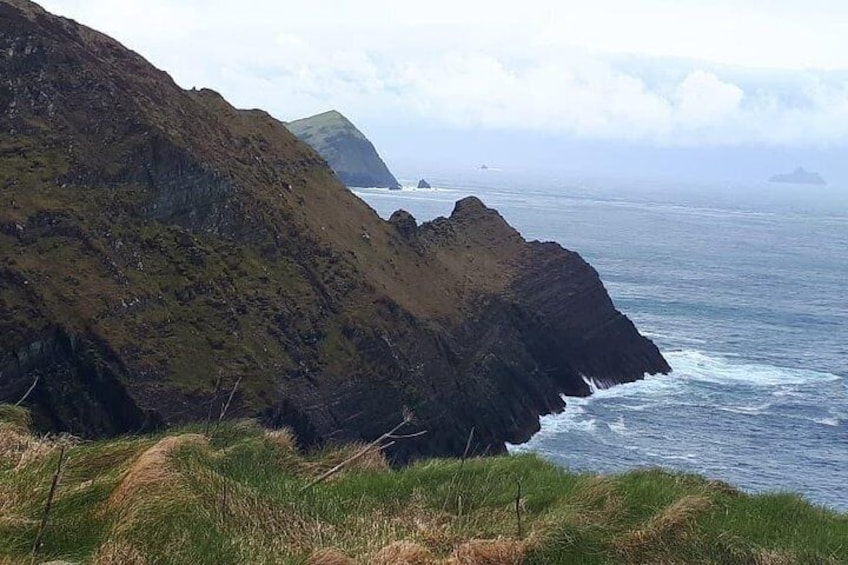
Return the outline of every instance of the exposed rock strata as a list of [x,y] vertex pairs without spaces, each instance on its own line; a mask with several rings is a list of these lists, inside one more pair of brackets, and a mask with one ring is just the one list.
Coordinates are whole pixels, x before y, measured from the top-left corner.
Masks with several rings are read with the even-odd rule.
[[258,416],[269,424],[293,426],[303,443],[375,438],[412,410],[427,436],[400,444],[393,454],[399,462],[422,455],[461,455],[471,428],[475,429],[474,453],[503,451],[505,443],[525,441],[539,426],[539,415],[563,409],[561,394],[589,394],[583,376],[611,385],[670,369],[655,346],[615,309],[594,270],[577,255],[554,244],[528,243],[495,212],[473,197],[459,202],[451,216],[420,225],[405,211],[385,222],[338,182],[322,158],[264,112],[235,110],[213,91],[184,91],[141,58],[105,36],[45,12],[25,0],[0,0],[0,327],[0,401],[17,400],[37,377],[40,381],[29,400],[43,426],[89,436],[129,432],[205,418],[212,404],[241,377],[230,416]]

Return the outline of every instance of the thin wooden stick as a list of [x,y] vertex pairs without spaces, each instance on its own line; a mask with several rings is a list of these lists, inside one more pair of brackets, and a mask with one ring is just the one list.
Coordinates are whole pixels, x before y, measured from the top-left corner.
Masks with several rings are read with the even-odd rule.
[[475,428],[476,427],[472,426],[466,445],[461,461],[460,470],[466,459],[471,448],[473,437],[475,432]]
[[[391,439],[393,435],[410,422],[410,417],[407,416],[403,421],[388,432],[382,435],[377,439],[366,446],[352,457],[342,462],[302,488],[301,492],[305,491],[329,478],[351,463],[361,458],[371,451],[375,449],[387,439]],[[381,451],[395,444],[394,442],[379,447]]]
[[220,422],[224,419],[233,399],[234,396],[242,380],[242,377],[239,377],[229,395],[228,399],[226,403],[223,407],[220,414],[218,422]]
[[228,486],[227,481],[228,480],[224,479],[222,487],[222,496],[221,509],[221,513],[225,521],[227,516],[227,502]]
[[448,487],[448,492],[443,504],[442,511],[445,511],[459,475],[461,474],[463,468],[472,444],[473,437],[475,432],[475,427],[472,426],[467,440],[465,449],[459,467],[452,477]]
[[230,393],[226,403],[223,405],[214,429],[213,433],[217,431],[221,423],[225,417],[233,399],[236,392],[242,380],[240,376],[237,380]]
[[211,400],[210,400],[204,431],[204,435],[208,437],[210,429],[213,407],[217,399],[219,394],[222,381],[222,375],[219,373],[216,383],[215,391]]
[[57,488],[64,460],[65,450],[65,446],[61,445],[57,468],[53,476],[51,485],[39,529],[32,548],[32,555],[34,558],[42,544],[43,536],[46,528],[53,503],[55,492]]
[[38,383],[40,379],[40,375],[37,375],[32,384],[23,396],[14,406],[20,406],[27,399],[34,389]]
[[405,439],[411,439],[421,437],[427,434],[426,430],[420,432],[412,434],[400,435],[396,435],[392,434],[385,437],[388,439],[400,440]]
[[515,503],[515,508],[517,524],[517,534],[519,540],[523,539],[523,535],[521,517],[521,482],[517,481],[518,488]]
[[396,444],[396,442],[391,442],[387,444],[379,445],[371,444],[353,456],[334,467],[317,478],[301,489],[302,492],[328,479],[339,472],[348,465],[360,459],[366,455],[374,451],[382,451]]

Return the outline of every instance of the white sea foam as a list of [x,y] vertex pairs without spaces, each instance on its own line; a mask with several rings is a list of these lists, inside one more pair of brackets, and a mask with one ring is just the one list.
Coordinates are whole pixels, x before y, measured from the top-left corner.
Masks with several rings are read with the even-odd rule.
[[624,435],[627,431],[627,427],[623,416],[619,416],[615,422],[609,424],[609,429],[614,432],[620,435]]
[[812,421],[826,426],[835,427],[840,425],[841,421],[839,418],[833,417],[829,417],[827,418],[813,418]]
[[744,384],[769,387],[774,386],[801,385],[839,380],[842,378],[833,374],[804,369],[780,367],[762,364],[743,363],[711,356],[701,352],[685,350],[665,354],[666,358],[674,369],[679,378],[718,384]]
[[[627,431],[623,417],[613,422],[604,422],[602,427],[596,419],[596,414],[590,407],[595,403],[616,400],[619,407],[629,412],[643,412],[670,403],[680,406],[686,403],[693,393],[692,385],[703,383],[724,385],[722,389],[731,390],[735,385],[746,384],[759,388],[773,387],[777,388],[768,398],[776,398],[772,401],[762,399],[756,403],[715,405],[714,409],[726,412],[754,416],[764,414],[774,407],[780,395],[792,395],[797,387],[810,384],[829,382],[842,378],[828,373],[742,362],[709,355],[698,351],[685,350],[664,353],[674,370],[671,375],[647,376],[644,380],[620,385],[607,389],[599,388],[593,380],[584,376],[584,381],[594,393],[589,397],[564,397],[567,407],[563,413],[542,418],[540,431],[531,445],[570,432],[601,433],[605,430],[621,435]],[[836,427],[842,421],[836,417],[829,417],[816,422]]]
[[686,462],[696,461],[698,458],[697,454],[692,453],[688,453],[680,455],[659,454],[651,451],[650,456],[657,457],[663,460],[676,461],[688,461]]
[[604,387],[599,386],[594,380],[581,374],[583,380],[589,388],[592,394],[595,394]]

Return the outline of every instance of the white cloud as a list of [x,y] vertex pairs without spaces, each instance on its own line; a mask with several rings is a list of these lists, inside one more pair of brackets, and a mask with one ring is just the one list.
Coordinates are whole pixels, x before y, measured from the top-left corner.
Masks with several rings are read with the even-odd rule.
[[732,117],[738,112],[745,93],[738,85],[722,81],[717,75],[701,70],[696,70],[688,75],[676,89],[674,100],[677,117],[684,126],[695,128],[712,126]]
[[658,62],[637,66],[617,62],[609,53],[630,53],[643,62],[659,56],[677,55],[756,67],[799,68],[848,68],[848,51],[841,46],[848,34],[848,6],[834,0],[808,0],[802,8],[788,0],[715,0],[709,4],[692,0],[597,0],[593,3],[526,0],[522,2],[434,0],[425,4],[364,0],[315,0],[309,4],[270,0],[244,0],[238,3],[219,0],[46,0],[45,5],[115,36],[173,74],[181,85],[214,87],[237,105],[266,108],[284,120],[337,107],[361,124],[427,124],[443,127],[542,131],[585,138],[642,140],[662,144],[801,144],[848,142],[848,80],[845,75],[818,71],[782,73],[780,81],[704,63],[676,63],[687,68],[676,76],[655,72]]

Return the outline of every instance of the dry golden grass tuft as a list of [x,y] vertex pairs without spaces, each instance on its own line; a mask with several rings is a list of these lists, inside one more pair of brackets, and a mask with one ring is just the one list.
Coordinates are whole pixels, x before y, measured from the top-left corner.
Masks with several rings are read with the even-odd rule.
[[569,502],[575,510],[572,516],[576,523],[585,525],[602,523],[606,524],[615,523],[626,514],[626,501],[618,494],[614,482],[605,477],[591,477],[587,482],[586,486],[576,492]]
[[100,547],[92,561],[93,565],[147,565],[148,561],[143,554],[131,545],[121,542],[109,541]]
[[26,465],[49,455],[57,445],[51,439],[34,437],[29,430],[16,424],[7,422],[0,422],[0,466],[18,469]]
[[526,546],[522,541],[503,538],[493,540],[472,540],[460,546],[448,561],[448,565],[520,565],[524,562],[527,550]]
[[662,541],[673,538],[686,532],[689,525],[702,513],[712,506],[712,501],[704,495],[688,495],[678,500],[650,519],[643,527],[635,529],[615,538],[613,544],[619,553],[631,556],[646,550]]
[[[373,449],[350,464],[345,469],[368,471],[384,471],[389,469],[390,467],[384,453],[378,449]],[[343,460],[350,458],[366,448],[366,444],[356,443],[339,450],[339,454],[343,456]]]
[[123,476],[121,482],[113,492],[108,502],[110,509],[115,510],[126,509],[129,503],[142,493],[152,488],[161,488],[162,484],[174,477],[168,458],[173,451],[185,445],[207,445],[207,440],[204,436],[197,434],[185,434],[180,436],[166,437],[140,455]]
[[333,549],[324,549],[312,553],[307,561],[307,565],[357,565],[355,561],[340,551]]
[[297,445],[295,437],[292,431],[287,428],[282,428],[277,430],[266,430],[263,432],[263,436],[268,442],[277,447],[287,451],[297,451]]
[[802,562],[797,556],[789,553],[770,551],[764,551],[756,555],[754,561],[754,565],[795,565]]
[[[303,472],[309,475],[318,476],[354,457],[367,447],[363,442],[344,445],[334,446],[320,456],[319,460],[307,462],[303,465]],[[328,479],[333,480],[343,476],[345,472],[353,470],[364,471],[388,471],[390,467],[382,451],[378,449],[372,449],[365,454],[346,464],[341,471]]]
[[32,522],[34,521],[21,515],[22,502],[19,493],[12,486],[0,483],[0,526]]
[[718,480],[711,480],[707,482],[708,488],[713,492],[731,497],[739,497],[743,495],[742,491],[726,482]]
[[436,562],[430,551],[426,548],[416,543],[408,541],[397,541],[383,548],[375,555],[371,561],[371,565],[432,565]]

